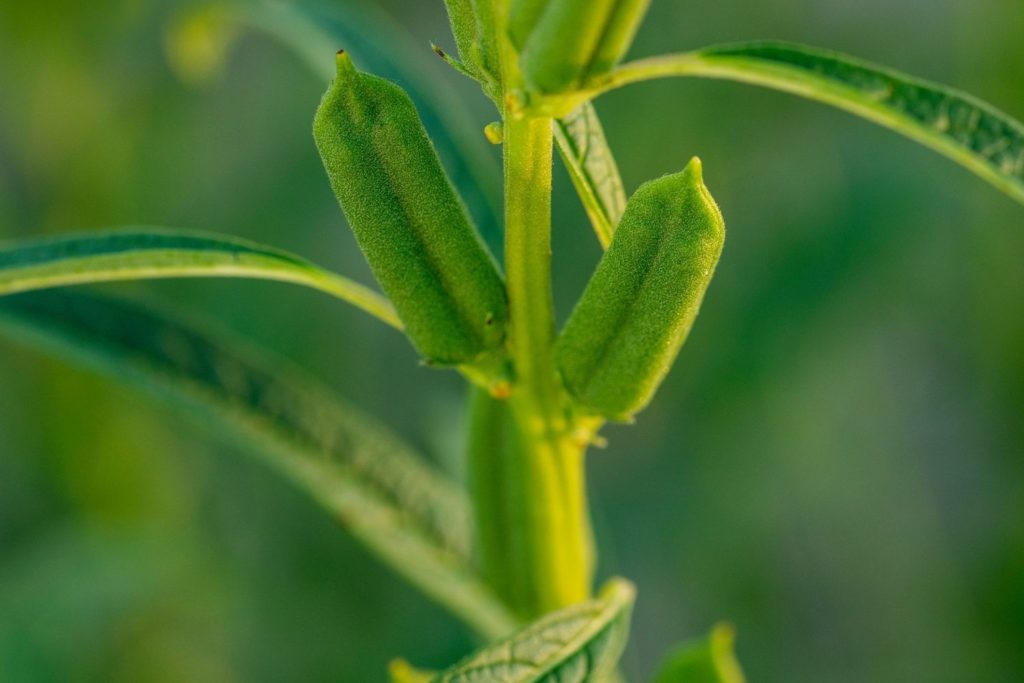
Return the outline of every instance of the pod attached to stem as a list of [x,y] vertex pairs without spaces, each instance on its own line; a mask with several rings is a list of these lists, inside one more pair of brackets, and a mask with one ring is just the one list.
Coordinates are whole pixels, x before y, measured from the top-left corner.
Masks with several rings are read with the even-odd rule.
[[650,0],[551,0],[545,3],[534,0],[516,0],[510,8],[512,39],[522,43],[521,67],[529,85],[543,93],[560,93],[582,85],[587,79],[604,74],[616,66],[628,50],[650,4]]
[[692,325],[723,248],[725,230],[721,213],[702,181],[701,162],[695,157],[684,170],[643,184],[630,199],[608,249],[556,343],[556,361],[568,389],[582,407],[612,420],[626,421],[647,405],[674,361]]
[[432,365],[470,364],[503,343],[508,313],[504,282],[441,165],[410,98],[400,87],[386,80],[358,72],[344,50],[337,55],[337,75],[318,108],[314,123],[314,137],[333,189],[375,277],[392,301],[411,341]]

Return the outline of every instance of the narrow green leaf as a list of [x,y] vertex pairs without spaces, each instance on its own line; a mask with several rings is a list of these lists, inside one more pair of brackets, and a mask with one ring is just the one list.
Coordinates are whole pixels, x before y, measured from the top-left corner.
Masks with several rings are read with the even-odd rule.
[[210,425],[218,435],[234,436],[312,496],[383,561],[487,637],[501,636],[513,627],[515,622],[470,568],[468,504],[462,491],[428,467],[400,440],[375,421],[301,373],[263,354],[174,318],[121,301],[73,290],[22,293],[0,298],[0,329],[117,379],[127,381],[179,405]]
[[337,55],[338,71],[317,110],[312,132],[333,189],[373,273],[394,304],[413,344],[428,360],[440,365],[470,364],[497,348],[503,342],[508,314],[504,284],[439,161],[411,99],[400,87],[386,80],[357,71],[346,52]]
[[0,295],[70,285],[139,279],[194,277],[240,277],[288,282],[313,288],[350,303],[401,330],[401,324],[390,302],[378,293],[348,279],[325,270],[295,255],[240,239],[211,233],[153,228],[127,228],[115,231],[79,233],[44,239],[0,243]]
[[[471,0],[445,0],[453,35],[462,62],[456,68],[480,83],[487,95],[497,102],[500,92],[500,72],[495,57],[489,51],[493,49],[493,39],[487,37],[487,29],[478,13],[481,9],[480,4]],[[483,8],[485,16],[489,16],[490,8]],[[451,59],[445,56],[446,61]]]
[[715,626],[708,637],[682,646],[670,655],[661,666],[654,680],[655,683],[745,683],[745,677],[734,653],[735,632],[732,626],[724,623]]
[[498,18],[495,13],[499,11],[497,0],[470,0],[477,20],[477,35],[481,66],[494,80],[494,89],[487,94],[500,106],[499,101],[501,93],[501,84],[502,72],[499,54],[498,25]]
[[556,361],[568,389],[583,407],[613,420],[628,420],[649,402],[670,368],[693,323],[722,249],[725,231],[721,213],[703,182],[700,161],[694,158],[684,171],[643,184],[630,199],[615,236],[556,343]]
[[[428,45],[417,46],[412,38],[383,12],[365,4],[358,7],[346,2],[343,8],[308,2],[283,2],[276,0],[254,0],[250,2],[226,2],[221,6],[236,20],[266,33],[300,56],[324,83],[334,77],[336,68],[334,57],[340,47],[353,54],[366,69],[401,85],[414,101],[432,141],[475,218],[486,241],[494,248],[500,247],[501,175],[495,156],[481,135],[475,117],[452,86],[433,71],[424,61],[433,58]],[[493,66],[489,61],[481,61],[489,70]],[[476,14],[479,22],[485,21],[478,10]]]
[[530,683],[542,681],[546,683],[596,683],[613,674],[628,638],[629,624],[635,593],[633,585],[623,579],[612,579],[596,599],[552,613],[505,639],[481,650],[435,678],[435,683]]
[[607,249],[617,224],[626,206],[626,196],[617,165],[607,142],[600,121],[592,104],[585,102],[567,116],[555,121],[554,132],[557,145],[570,176],[603,248]]
[[477,21],[471,0],[444,0],[459,56],[466,68],[477,78],[482,78],[478,56],[478,50]]
[[757,42],[706,48],[700,51],[652,58],[629,63],[592,84],[591,95],[628,83],[661,77],[684,76],[729,79],[777,89],[835,106],[894,130],[943,154],[969,169],[1018,201],[1024,202],[1024,123],[971,95],[842,54],[799,45],[770,42]]

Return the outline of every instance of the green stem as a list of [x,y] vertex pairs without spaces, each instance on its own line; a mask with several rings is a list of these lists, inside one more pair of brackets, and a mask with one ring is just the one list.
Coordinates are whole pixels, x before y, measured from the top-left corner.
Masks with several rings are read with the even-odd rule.
[[554,410],[553,401],[558,397],[558,388],[553,369],[553,353],[554,325],[550,275],[551,267],[551,224],[552,120],[548,118],[517,118],[508,116],[504,125],[505,196],[506,207],[505,244],[507,282],[511,317],[513,321],[509,341],[519,383],[527,387],[541,403],[538,407],[547,412]]
[[479,387],[473,387],[470,394],[469,411],[469,431],[467,447],[468,475],[475,523],[476,541],[474,545],[481,572],[487,582],[508,605],[522,605],[528,602],[523,558],[524,553],[512,523],[511,487],[507,483],[514,471],[513,466],[515,456],[514,433],[507,402],[498,400]]
[[505,118],[506,271],[511,317],[509,345],[516,372],[515,386],[508,402],[515,439],[505,469],[508,506],[506,537],[515,558],[516,609],[525,616],[534,616],[587,599],[590,595],[592,547],[584,484],[584,444],[574,441],[563,392],[553,362],[554,321],[551,288],[551,228],[552,120],[548,118],[518,118],[512,115]]
[[526,620],[591,597],[593,547],[584,484],[585,439],[576,438],[567,398],[553,360],[554,318],[551,285],[551,200],[553,119],[523,115],[524,91],[516,53],[507,37],[505,0],[493,1],[495,42],[501,63],[503,95],[505,210],[505,266],[510,318],[507,346],[514,369],[514,381],[508,399],[500,402],[478,394],[473,403],[469,444],[469,466],[475,510],[479,561],[489,582],[520,616]]

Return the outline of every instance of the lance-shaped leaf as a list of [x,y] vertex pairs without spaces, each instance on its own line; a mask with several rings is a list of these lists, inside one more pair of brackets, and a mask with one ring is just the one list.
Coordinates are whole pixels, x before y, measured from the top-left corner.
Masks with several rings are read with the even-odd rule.
[[490,638],[507,633],[515,622],[469,567],[469,509],[463,492],[427,466],[404,443],[370,417],[342,401],[314,381],[262,353],[168,316],[117,300],[72,290],[53,290],[0,297],[0,329],[118,379],[132,383],[189,410],[221,435],[234,437],[312,496],[373,552],[404,577]]
[[725,234],[722,216],[702,180],[701,163],[695,157],[684,171],[643,184],[631,198],[612,241],[556,343],[556,360],[568,389],[582,406],[613,420],[628,420],[651,400],[664,375],[668,372],[696,316],[722,249]]
[[360,246],[379,283],[394,304],[412,342],[426,358],[438,364],[470,364],[486,352],[495,350],[503,341],[508,314],[504,283],[442,168],[410,98],[400,87],[386,80],[357,71],[346,52],[337,55],[338,73],[319,106],[314,123],[314,135],[327,175]]
[[715,626],[708,637],[682,646],[668,656],[655,677],[654,683],[745,683],[745,678],[734,652],[735,631],[732,626],[724,623]]
[[757,42],[706,48],[696,52],[651,58],[630,63],[593,83],[592,95],[626,83],[671,76],[690,76],[735,80],[785,91],[835,106],[887,127],[940,152],[974,172],[1017,200],[1024,202],[1024,123],[970,95],[842,54],[799,45],[770,42]]
[[603,248],[607,249],[626,205],[626,196],[617,165],[606,140],[602,126],[595,110],[589,102],[585,102],[567,116],[555,121],[554,134],[560,153],[579,196]]
[[606,585],[597,599],[554,612],[507,638],[484,648],[435,678],[434,683],[570,683],[596,683],[612,675],[628,638],[629,624],[635,593],[632,583],[619,579],[614,579]]
[[154,228],[126,228],[118,231],[72,234],[51,238],[0,243],[0,295],[70,285],[126,280],[193,277],[240,277],[288,282],[313,288],[353,304],[393,326],[402,327],[390,303],[381,295],[361,285],[284,251],[232,237],[208,233]]
[[497,47],[494,40],[492,23],[493,9],[488,2],[481,2],[477,0],[445,0],[453,34],[462,64],[456,66],[480,83],[489,97],[496,101],[500,95],[500,68],[497,58]]
[[481,69],[478,36],[478,24],[474,9],[472,0],[444,0],[459,56],[464,67],[472,77],[483,80],[486,74]]

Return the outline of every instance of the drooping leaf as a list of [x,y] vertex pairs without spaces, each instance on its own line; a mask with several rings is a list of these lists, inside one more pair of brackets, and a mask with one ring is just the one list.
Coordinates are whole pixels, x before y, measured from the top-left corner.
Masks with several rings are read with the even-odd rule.
[[605,78],[594,81],[592,94],[626,83],[671,76],[689,76],[735,80],[785,91],[835,106],[889,128],[938,151],[969,169],[1018,201],[1024,202],[1024,123],[971,95],[839,53],[798,45],[773,42],[756,42],[712,47],[699,51],[640,60],[623,66]]
[[600,121],[592,104],[585,102],[567,116],[555,121],[554,134],[557,145],[570,176],[603,248],[607,249],[617,224],[626,206],[626,196],[617,165],[607,142]]
[[126,228],[118,231],[77,233],[42,239],[0,243],[0,295],[70,285],[127,280],[190,277],[240,277],[288,282],[314,288],[355,305],[396,328],[402,327],[389,300],[372,290],[284,251],[232,237],[210,233],[156,228]]
[[703,182],[700,161],[694,158],[684,171],[645,183],[631,197],[614,238],[555,344],[555,358],[567,387],[582,407],[613,420],[628,420],[651,400],[658,386],[670,368],[695,319],[723,247],[725,231],[722,215]]
[[436,677],[433,683],[596,683],[612,675],[628,638],[629,624],[635,593],[632,583],[619,579],[614,579],[606,585],[597,599],[551,613],[509,637],[486,647]]
[[[423,63],[427,59],[436,59],[426,44],[419,46],[383,12],[365,4],[357,7],[352,3],[332,7],[306,1],[254,0],[250,2],[223,2],[222,7],[238,21],[265,32],[301,57],[325,83],[334,78],[336,67],[334,57],[339,48],[349,51],[367,71],[396,82],[406,90],[415,103],[429,135],[456,186],[464,198],[486,241],[494,248],[500,247],[501,204],[500,199],[501,177],[499,164],[480,132],[480,128],[456,91]],[[484,20],[477,9],[478,22]]]
[[745,683],[745,678],[734,652],[735,631],[731,625],[722,623],[715,626],[708,637],[695,642],[687,643],[669,655],[661,666],[653,683]]
[[428,467],[399,439],[374,420],[338,398],[316,382],[266,355],[168,316],[126,302],[73,290],[52,290],[0,297],[0,329],[114,378],[132,383],[187,409],[222,435],[234,437],[312,496],[385,563],[486,636],[497,637],[514,627],[514,620],[472,571],[469,559],[469,506],[462,491]]

